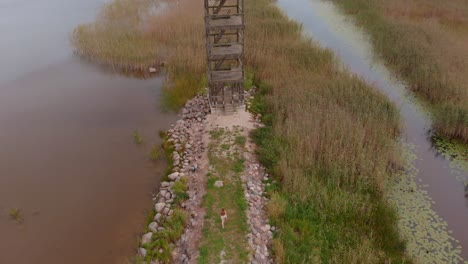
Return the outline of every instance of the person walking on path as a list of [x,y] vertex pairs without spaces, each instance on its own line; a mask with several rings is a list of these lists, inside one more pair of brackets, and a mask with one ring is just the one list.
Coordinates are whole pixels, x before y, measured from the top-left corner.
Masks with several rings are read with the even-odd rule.
[[227,218],[227,213],[225,209],[223,208],[221,211],[220,215],[221,219],[222,228],[224,229],[224,225],[225,221]]

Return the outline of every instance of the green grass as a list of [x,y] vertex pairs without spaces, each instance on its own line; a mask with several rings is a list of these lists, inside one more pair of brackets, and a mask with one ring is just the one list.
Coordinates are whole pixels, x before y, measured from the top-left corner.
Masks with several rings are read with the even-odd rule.
[[245,145],[246,141],[246,137],[244,136],[238,135],[240,136],[236,136],[235,140],[235,144],[236,144],[242,147]]
[[[203,238],[200,247],[200,255],[198,261],[199,264],[210,263],[219,263],[222,258],[229,263],[246,263],[248,255],[246,235],[248,231],[245,213],[247,206],[240,177],[244,167],[244,160],[238,157],[241,152],[241,148],[237,147],[231,149],[227,158],[222,154],[227,151],[221,146],[226,145],[233,145],[234,141],[234,133],[225,130],[217,129],[210,132],[212,142],[210,145],[210,164],[213,169],[207,174],[207,192],[202,205],[206,210],[205,220],[203,232]],[[223,207],[228,212],[228,218],[225,224],[225,229],[221,228],[220,212]],[[223,180],[224,187],[214,187],[214,183],[219,180]],[[232,170],[224,169],[227,168],[232,167]]]

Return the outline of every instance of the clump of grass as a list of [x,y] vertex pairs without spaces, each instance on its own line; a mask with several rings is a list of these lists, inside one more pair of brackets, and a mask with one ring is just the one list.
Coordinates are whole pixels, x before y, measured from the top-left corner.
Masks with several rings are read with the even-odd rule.
[[268,215],[274,220],[279,220],[285,213],[287,205],[287,200],[286,200],[278,193],[273,193],[270,198],[269,202],[267,204]]
[[159,145],[153,145],[150,150],[149,154],[150,160],[154,161],[158,160],[161,156],[161,151],[159,150],[161,150]]
[[224,133],[225,132],[223,128],[220,128],[212,130],[209,132],[211,139],[215,139],[215,140],[220,138]]
[[173,186],[172,185],[172,190],[173,190],[176,196],[175,201],[175,203],[179,203],[188,199],[189,197],[187,193],[187,179],[188,178],[184,177],[180,180],[175,182]]
[[468,48],[465,44],[468,40],[468,4],[463,1],[453,1],[448,5],[444,2],[433,0],[424,1],[410,0],[383,1],[377,0],[343,0],[345,1],[334,1],[347,12],[355,17],[358,23],[364,27],[370,35],[375,49],[393,69],[396,73],[407,81],[411,90],[422,96],[433,106],[431,111],[435,114],[433,126],[437,133],[446,137],[468,143],[468,81],[464,76],[468,76]]
[[9,217],[13,220],[20,223],[21,222],[23,221],[23,216],[21,210],[18,208],[11,208],[9,211]]
[[238,158],[237,158],[232,165],[232,171],[236,173],[241,173],[244,169],[244,165],[245,159],[242,157]]
[[143,246],[147,251],[147,255],[145,258],[146,261],[157,260],[163,263],[170,263],[172,259],[172,248],[170,243],[175,243],[180,237],[183,234],[185,226],[186,226],[188,217],[186,212],[182,209],[176,207],[170,217],[166,218],[162,226],[166,229],[159,231],[153,234],[152,242]]
[[133,140],[135,144],[139,145],[143,143],[143,139],[142,137],[138,131],[139,130],[134,130],[133,135]]
[[246,141],[246,137],[241,135],[237,135],[239,136],[236,136],[235,140],[235,144],[236,144],[242,147],[245,145]]
[[283,244],[281,240],[279,239],[273,239],[272,242],[272,248],[274,252],[274,255],[276,263],[281,264],[285,263],[285,252]]

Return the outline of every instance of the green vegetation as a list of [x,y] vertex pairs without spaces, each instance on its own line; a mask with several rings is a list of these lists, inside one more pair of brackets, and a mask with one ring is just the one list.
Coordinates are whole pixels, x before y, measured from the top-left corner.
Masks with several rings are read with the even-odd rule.
[[[166,229],[153,234],[152,242],[143,246],[147,251],[147,255],[145,259],[142,259],[141,256],[137,256],[134,262],[137,263],[144,263],[144,261],[158,260],[162,263],[171,263],[172,259],[172,253],[173,245],[178,240],[183,233],[188,220],[187,212],[181,207],[182,203],[189,198],[187,191],[187,177],[182,177],[181,179],[176,181],[171,187],[176,196],[172,204],[173,212],[171,216],[163,219],[162,227]],[[173,143],[168,141],[168,135],[165,133],[159,133],[163,141],[163,147],[166,158],[170,161],[167,166],[166,177],[172,170],[172,153],[174,149]],[[144,233],[150,232],[148,225],[155,220],[153,219],[157,212],[154,209],[148,213],[145,225],[146,227]],[[159,155],[159,146],[158,149],[158,157]]]
[[245,145],[246,141],[246,137],[244,136],[239,135],[237,136],[236,136],[235,140],[235,144],[236,144],[242,147]]
[[[163,263],[171,263],[172,257],[172,246],[169,244],[177,242],[177,241],[183,233],[186,225],[188,217],[186,212],[182,209],[176,207],[170,217],[165,219],[162,225],[165,229],[154,233],[152,238],[152,242],[143,246],[147,251],[146,261],[154,260],[158,260]],[[141,259],[136,261],[142,261]]]
[[135,130],[133,133],[133,140],[135,144],[139,145],[143,143],[143,139],[139,132],[137,131],[139,130]]
[[[246,235],[248,231],[245,213],[247,207],[247,203],[245,199],[240,174],[244,169],[244,159],[240,158],[242,154],[243,148],[234,144],[235,137],[236,132],[222,129],[210,130],[211,137],[210,152],[210,171],[207,175],[208,187],[206,195],[204,198],[203,206],[206,210],[205,220],[203,232],[203,238],[200,247],[200,256],[197,263],[219,263],[223,260],[229,263],[246,263],[248,255]],[[224,208],[228,212],[228,218],[225,224],[225,229],[221,228],[220,210]],[[223,187],[215,187],[215,181],[223,181]],[[228,150],[224,149],[223,145],[235,146]]]
[[411,89],[423,97],[433,106],[434,118],[434,128],[442,136],[468,143],[468,80],[464,77],[468,75],[468,24],[468,2],[461,0],[450,0],[446,1],[430,0],[426,1],[414,0],[381,1],[377,0],[341,0],[335,2],[347,12],[355,17],[358,23],[364,27],[370,35],[375,49],[393,69],[396,73],[407,81]]
[[155,161],[159,159],[161,155],[160,150],[160,146],[158,145],[153,145],[150,150],[149,155],[150,159],[153,161]]
[[19,223],[21,223],[23,220],[23,216],[20,209],[16,208],[11,208],[9,211],[9,215],[11,219]]

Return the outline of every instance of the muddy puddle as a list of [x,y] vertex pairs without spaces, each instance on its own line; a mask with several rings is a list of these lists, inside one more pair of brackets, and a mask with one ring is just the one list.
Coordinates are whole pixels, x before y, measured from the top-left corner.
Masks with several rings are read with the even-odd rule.
[[312,0],[279,0],[278,4],[288,16],[302,24],[306,34],[311,37],[322,46],[331,49],[349,70],[373,84],[399,106],[404,127],[401,140],[405,151],[407,172],[389,185],[389,200],[396,205],[401,217],[399,223],[401,230],[408,242],[408,252],[421,263],[462,263],[468,259],[468,230],[465,226],[468,222],[468,198],[465,198],[465,189],[464,182],[468,182],[468,170],[466,161],[450,161],[449,154],[437,150],[432,143],[430,130],[431,126],[430,116],[417,100],[409,94],[404,84],[396,79],[384,65],[373,53],[370,41],[360,28],[354,25],[352,19],[344,15],[330,1]]
[[[0,264],[63,264],[124,263],[134,256],[139,234],[143,229],[145,211],[151,208],[151,195],[165,167],[164,162],[150,162],[148,153],[151,146],[159,142],[158,132],[168,128],[177,116],[163,111],[160,105],[162,78],[154,78],[143,80],[114,75],[81,61],[73,55],[68,36],[76,25],[93,20],[104,0],[83,0],[79,1],[63,0],[0,0],[0,29],[2,36],[0,43],[2,58],[0,62]],[[132,135],[137,129],[145,142],[140,146],[134,145]],[[12,219],[9,212],[16,207],[21,214],[22,223]]]

